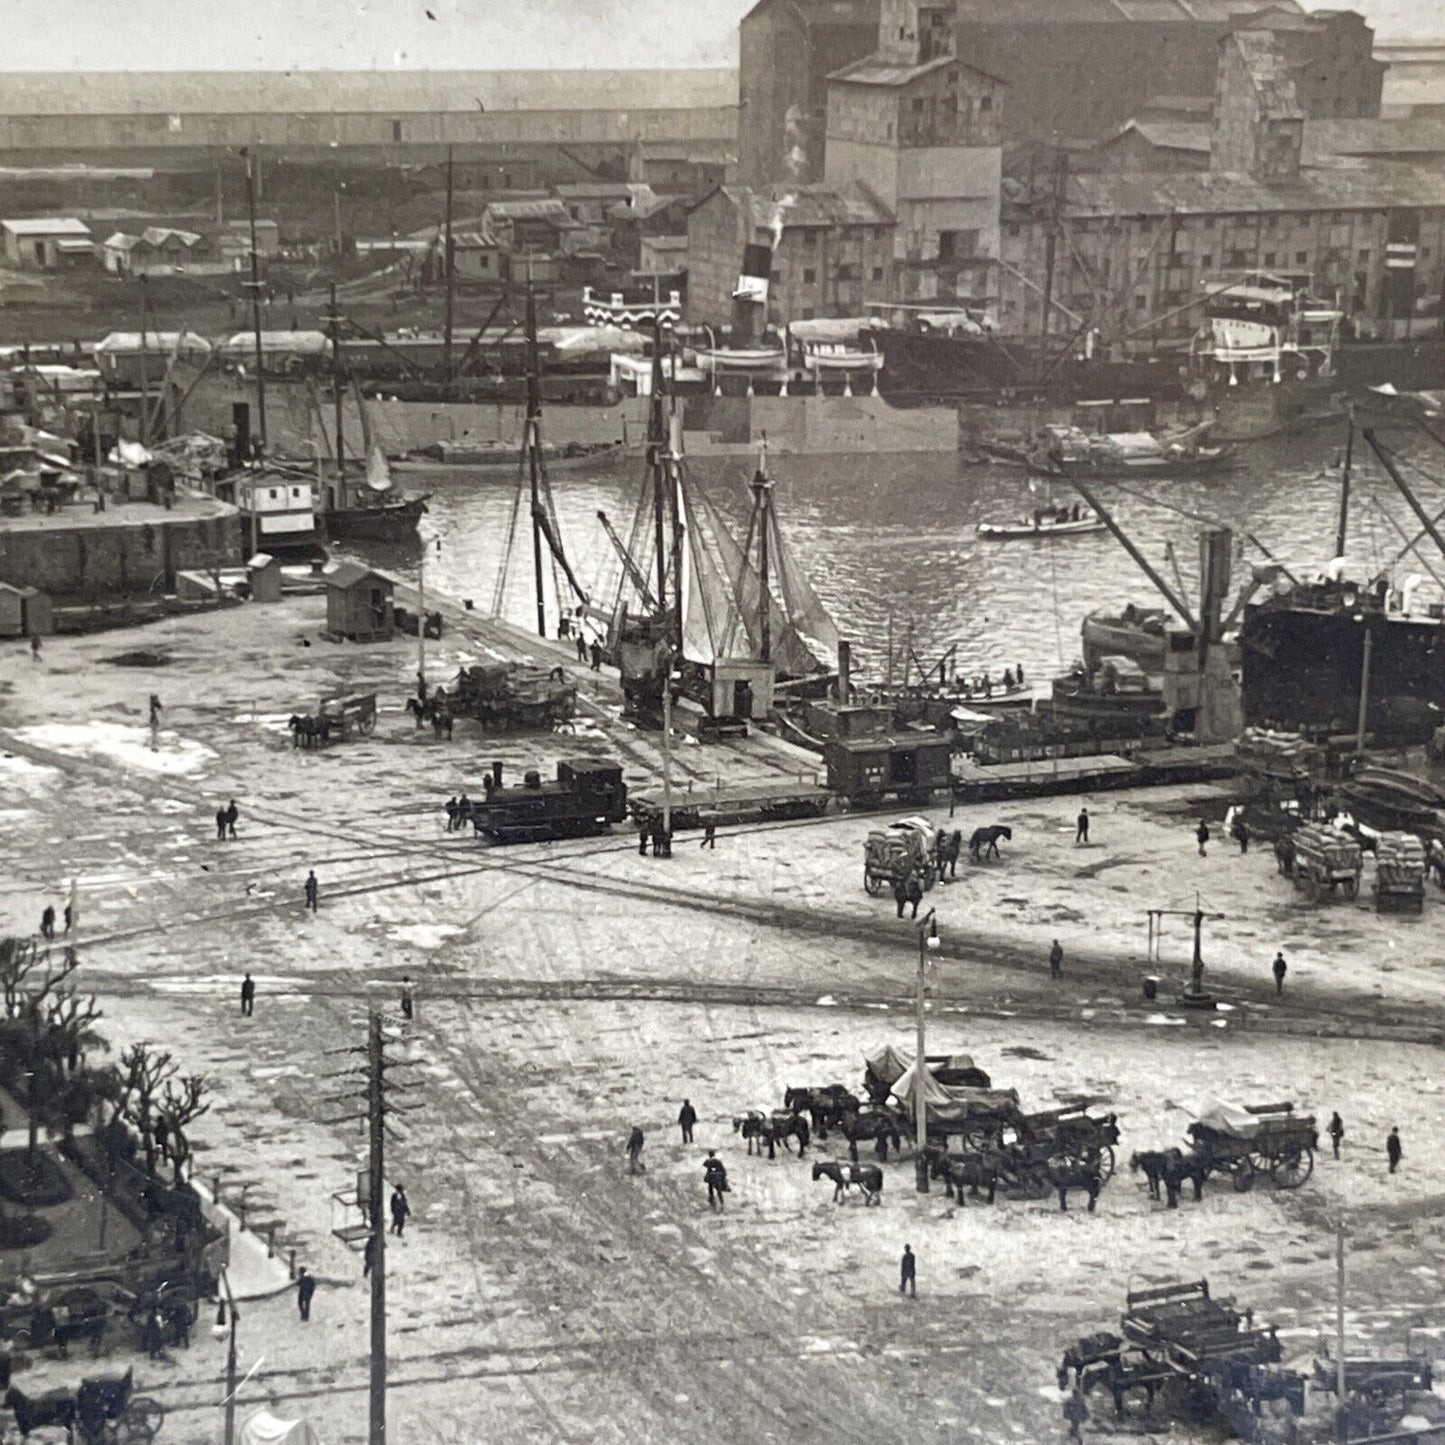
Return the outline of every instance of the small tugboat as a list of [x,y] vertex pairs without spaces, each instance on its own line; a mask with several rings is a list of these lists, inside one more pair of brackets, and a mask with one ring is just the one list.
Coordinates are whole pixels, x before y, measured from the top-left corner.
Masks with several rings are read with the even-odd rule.
[[1035,508],[1031,516],[1015,521],[997,523],[989,522],[979,523],[976,535],[985,540],[1036,539],[1084,534],[1105,530],[1105,524],[1092,509],[1076,503],[1072,507],[1050,506]]

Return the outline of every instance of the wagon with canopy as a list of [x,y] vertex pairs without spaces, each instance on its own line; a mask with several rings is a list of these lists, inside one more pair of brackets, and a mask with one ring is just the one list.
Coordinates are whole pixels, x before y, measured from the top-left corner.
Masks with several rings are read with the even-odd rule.
[[1292,1102],[1247,1107],[1213,1100],[1187,1131],[1196,1154],[1210,1171],[1230,1174],[1235,1190],[1242,1193],[1252,1187],[1256,1174],[1267,1173],[1278,1187],[1290,1189],[1301,1187],[1312,1174],[1318,1139],[1314,1116],[1295,1115]]
[[892,823],[887,828],[871,830],[865,842],[864,875],[865,890],[870,894],[877,895],[886,884],[891,886],[916,875],[925,891],[933,887],[938,878],[936,858],[932,846],[935,830],[925,817],[913,816]]

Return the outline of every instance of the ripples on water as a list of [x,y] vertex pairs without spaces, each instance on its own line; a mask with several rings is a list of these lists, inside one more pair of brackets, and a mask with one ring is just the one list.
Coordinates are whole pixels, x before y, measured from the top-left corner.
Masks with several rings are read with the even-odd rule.
[[[1108,532],[1051,541],[981,542],[976,524],[1020,517],[1051,498],[1070,505],[1076,496],[1065,485],[1030,482],[1013,468],[963,465],[952,454],[772,458],[780,526],[854,649],[862,675],[882,674],[891,612],[899,668],[910,628],[916,654],[926,664],[957,642],[959,670],[994,672],[1021,662],[1037,680],[1064,668],[1080,654],[1080,621],[1092,608],[1159,604],[1152,586]],[[1098,493],[1151,563],[1174,584],[1165,546],[1172,542],[1190,606],[1198,597],[1198,520],[1207,516],[1237,530],[1236,588],[1264,553],[1243,534],[1249,533],[1302,576],[1316,573],[1333,551],[1343,427],[1248,446],[1240,469],[1212,480],[1099,484]],[[513,476],[468,477],[442,473],[407,477],[408,488],[432,491],[430,525],[443,538],[428,557],[428,582],[490,611],[516,486]],[[625,539],[636,508],[644,464],[636,457],[554,475],[552,487],[565,544],[580,579],[599,600],[615,597],[620,567],[595,515],[602,508]],[[1389,564],[1405,544],[1387,516],[1412,536],[1418,530],[1408,507],[1365,447],[1357,445],[1349,553],[1373,570]],[[703,458],[689,463],[690,475],[742,529],[749,510],[750,461]],[[524,499],[517,523],[503,611],[510,621],[535,626],[530,533]],[[1445,503],[1445,487],[1412,474],[1432,511]],[[1437,476],[1445,473],[1445,454],[1421,449],[1412,454]],[[551,565],[545,562],[549,629],[557,617]],[[1427,538],[1419,549],[1443,577],[1445,564]],[[1441,590],[1428,578],[1420,600],[1439,600]],[[1425,569],[1411,557],[1399,574]]]

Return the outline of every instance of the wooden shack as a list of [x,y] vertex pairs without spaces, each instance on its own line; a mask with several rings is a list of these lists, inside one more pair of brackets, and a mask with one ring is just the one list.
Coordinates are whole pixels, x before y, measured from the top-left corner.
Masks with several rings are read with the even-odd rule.
[[709,681],[708,712],[714,719],[765,720],[772,708],[774,696],[775,670],[773,664],[749,658],[719,658],[711,665]]
[[383,574],[354,562],[343,562],[324,575],[327,589],[327,637],[336,640],[370,641],[391,639],[395,633],[393,609],[393,581]]
[[279,603],[282,599],[282,573],[279,559],[261,551],[252,556],[246,564],[247,577],[252,602],[260,603]]
[[14,586],[0,581],[0,636],[13,638],[51,635],[54,631],[51,601],[48,595],[34,588]]

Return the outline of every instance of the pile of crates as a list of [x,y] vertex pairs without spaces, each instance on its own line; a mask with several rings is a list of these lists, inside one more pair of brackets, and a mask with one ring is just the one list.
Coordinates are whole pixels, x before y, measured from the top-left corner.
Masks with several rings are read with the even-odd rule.
[[1424,845],[1416,835],[1403,832],[1387,832],[1379,834],[1376,850],[1377,863],[1375,888],[1377,912],[1423,912],[1426,868],[1426,854]]

